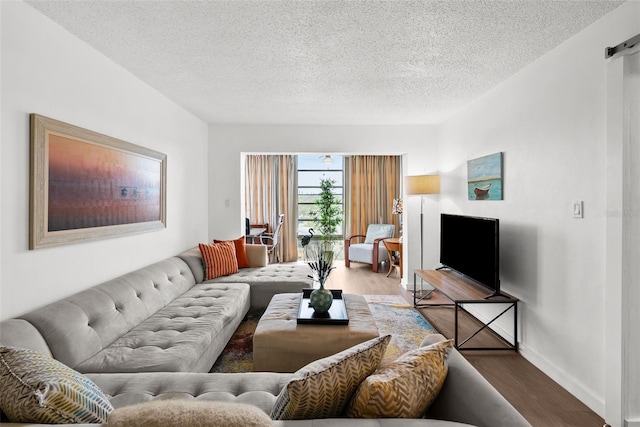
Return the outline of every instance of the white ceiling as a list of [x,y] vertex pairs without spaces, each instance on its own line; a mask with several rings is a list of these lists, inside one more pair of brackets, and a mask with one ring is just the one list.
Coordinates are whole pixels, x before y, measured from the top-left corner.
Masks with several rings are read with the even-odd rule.
[[177,103],[209,123],[360,124],[427,124],[438,123],[618,6],[622,1],[542,0],[518,1],[514,0],[330,1],[107,1],[85,0],[63,1],[33,1],[28,3]]

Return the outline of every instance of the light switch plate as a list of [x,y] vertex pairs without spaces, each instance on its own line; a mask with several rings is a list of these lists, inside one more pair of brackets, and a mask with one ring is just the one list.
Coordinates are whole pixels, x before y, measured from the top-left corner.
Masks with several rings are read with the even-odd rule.
[[573,204],[573,217],[576,218],[583,218],[583,201],[574,201]]

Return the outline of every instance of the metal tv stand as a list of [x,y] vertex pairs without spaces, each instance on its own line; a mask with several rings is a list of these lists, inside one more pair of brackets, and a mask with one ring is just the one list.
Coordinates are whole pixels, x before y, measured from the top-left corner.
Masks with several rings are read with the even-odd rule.
[[[517,304],[519,299],[503,292],[499,294],[494,294],[488,289],[474,281],[456,272],[449,270],[414,270],[414,307],[419,308],[424,308],[442,306],[453,306],[455,310],[454,343],[457,350],[511,350],[518,351],[518,345]],[[463,304],[506,304],[506,308],[497,315],[487,322],[482,321],[465,309]],[[513,308],[513,342],[510,342],[489,328],[492,323]],[[486,328],[506,345],[501,347],[473,347],[465,346],[469,341]],[[459,314],[461,310],[479,322],[482,326],[467,338],[460,342],[459,335]],[[416,275],[435,288],[426,295],[418,296],[416,288]]]

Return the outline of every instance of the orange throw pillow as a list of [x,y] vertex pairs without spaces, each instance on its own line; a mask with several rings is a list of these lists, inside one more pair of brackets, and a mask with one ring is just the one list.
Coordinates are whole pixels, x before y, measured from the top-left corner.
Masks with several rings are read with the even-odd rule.
[[[245,242],[245,236],[241,236],[240,238],[233,240],[226,240],[234,243],[237,261],[239,270],[241,268],[247,268],[251,267],[248,257],[246,253]],[[214,240],[214,244],[215,243],[225,242],[222,240]]]
[[218,277],[239,272],[238,271],[238,265],[235,252],[235,246],[232,241],[227,241],[223,242],[210,244],[199,244],[199,248],[203,259],[205,263],[205,280],[209,280]]

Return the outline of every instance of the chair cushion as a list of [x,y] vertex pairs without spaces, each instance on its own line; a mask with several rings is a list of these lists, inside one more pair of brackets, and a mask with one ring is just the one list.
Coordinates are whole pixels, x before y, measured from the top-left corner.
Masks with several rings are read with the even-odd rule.
[[356,418],[421,418],[438,395],[444,383],[448,372],[447,357],[453,347],[453,340],[447,340],[414,350],[406,353],[391,364],[377,371],[362,382],[355,393],[346,410],[346,416]]
[[373,244],[375,239],[382,238],[389,238],[394,236],[395,229],[395,225],[391,224],[369,224],[367,230],[364,243]]
[[[350,245],[348,249],[348,256],[350,261],[371,264],[373,263],[373,244],[358,243]],[[385,248],[382,240],[379,244],[378,262],[380,262],[388,260],[388,253]]]
[[238,264],[235,252],[235,244],[231,241],[224,241],[224,242],[209,244],[199,244],[200,251],[205,264],[205,280],[209,280],[218,277],[226,275],[233,274],[238,272]]
[[73,423],[99,423],[106,422],[108,416],[113,410],[111,403],[97,385],[85,376],[54,359],[32,350],[0,346],[0,409],[13,422],[62,424]]

